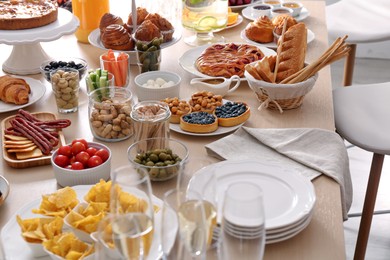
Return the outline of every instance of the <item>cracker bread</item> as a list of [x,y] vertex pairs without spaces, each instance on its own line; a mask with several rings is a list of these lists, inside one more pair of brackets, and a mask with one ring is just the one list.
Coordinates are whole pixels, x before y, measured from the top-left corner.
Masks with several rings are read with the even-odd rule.
[[39,157],[43,155],[40,149],[37,148],[33,150],[28,152],[18,152],[16,153],[16,157],[18,160],[22,160],[27,159]]

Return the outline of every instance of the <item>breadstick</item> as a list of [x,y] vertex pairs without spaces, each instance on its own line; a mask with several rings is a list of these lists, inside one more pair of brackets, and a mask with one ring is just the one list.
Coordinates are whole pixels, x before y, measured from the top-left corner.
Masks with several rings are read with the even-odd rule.
[[[284,35],[286,31],[287,25],[287,19],[285,18],[284,20],[282,32],[281,38],[279,38],[277,52],[275,67],[274,74],[273,82],[276,82],[276,79],[278,71],[280,59],[280,54],[282,50],[282,46],[284,41]],[[280,44],[279,42],[280,40]]]

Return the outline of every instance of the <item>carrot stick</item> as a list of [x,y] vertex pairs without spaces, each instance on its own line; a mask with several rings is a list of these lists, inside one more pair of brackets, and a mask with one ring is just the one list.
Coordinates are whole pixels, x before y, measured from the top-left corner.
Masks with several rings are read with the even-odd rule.
[[118,54],[117,60],[119,65],[120,73],[121,71],[122,80],[123,84],[126,84],[128,75],[128,55],[122,52]]
[[118,66],[118,65],[114,52],[111,50],[110,49],[107,53],[107,54],[111,68],[111,70],[110,72],[114,74],[115,80],[115,84],[120,87],[124,85],[123,81],[122,83],[122,78],[120,70]]

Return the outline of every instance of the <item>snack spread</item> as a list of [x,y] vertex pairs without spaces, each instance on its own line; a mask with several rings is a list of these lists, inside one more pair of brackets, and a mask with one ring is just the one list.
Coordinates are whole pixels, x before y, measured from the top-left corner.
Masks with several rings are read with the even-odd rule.
[[0,100],[7,103],[11,103],[13,104],[20,105],[28,103],[29,99],[29,95],[31,91],[29,84],[23,79],[6,75],[0,77]]
[[53,1],[47,0],[43,1],[25,0],[12,0],[10,1],[0,1],[0,30],[14,30],[27,29],[39,27],[49,24],[57,20],[58,12],[58,8],[57,1]]
[[245,65],[255,61],[260,60],[265,56],[262,51],[255,46],[247,44],[242,44],[228,43],[226,44],[215,44],[205,49],[195,62],[197,69],[202,73],[211,76],[220,76],[229,78],[234,75],[239,75],[237,76],[243,77],[245,69],[244,70]]

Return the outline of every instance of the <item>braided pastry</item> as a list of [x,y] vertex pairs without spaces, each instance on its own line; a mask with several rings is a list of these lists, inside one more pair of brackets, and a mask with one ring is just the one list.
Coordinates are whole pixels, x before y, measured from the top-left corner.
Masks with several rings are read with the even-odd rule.
[[107,26],[103,33],[101,35],[101,40],[105,48],[109,49],[118,50],[125,50],[125,51],[134,49],[134,43],[130,35],[127,31],[122,25],[116,24],[112,24],[108,26]]
[[273,32],[274,26],[271,21],[267,16],[258,17],[255,21],[248,24],[245,30],[245,33],[248,39],[261,43],[268,43],[273,41],[274,35],[273,37]]
[[205,49],[195,63],[198,70],[202,73],[211,76],[215,76],[230,77],[234,75],[238,75],[240,77],[244,77],[245,65],[255,61],[260,60],[265,56],[261,51],[261,50],[254,46],[247,44],[241,44],[229,43],[227,44],[215,44]]

